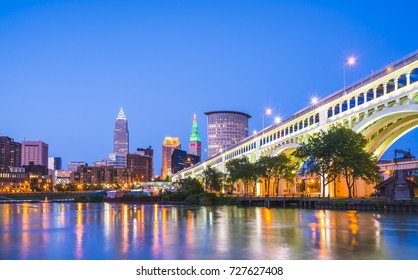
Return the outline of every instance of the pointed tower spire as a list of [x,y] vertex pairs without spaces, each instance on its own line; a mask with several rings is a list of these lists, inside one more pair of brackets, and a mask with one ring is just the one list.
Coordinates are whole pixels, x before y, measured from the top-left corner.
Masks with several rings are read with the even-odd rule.
[[200,142],[200,136],[198,132],[197,121],[196,115],[195,113],[193,119],[192,132],[190,136],[190,141],[196,141]]
[[196,114],[194,114],[193,121],[192,129],[189,142],[189,154],[195,155],[199,157],[201,160],[201,145],[200,134],[199,136],[198,130]]
[[126,116],[125,115],[122,106],[117,116],[117,119],[122,119],[126,120]]

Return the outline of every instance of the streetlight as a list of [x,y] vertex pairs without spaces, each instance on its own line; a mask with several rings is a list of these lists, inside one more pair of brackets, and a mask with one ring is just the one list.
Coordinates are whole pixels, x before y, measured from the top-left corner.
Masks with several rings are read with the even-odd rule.
[[314,96],[312,97],[311,98],[311,103],[312,105],[316,105],[317,104],[319,100],[318,101],[318,97]]
[[345,94],[346,84],[346,67],[347,65],[350,66],[354,65],[356,62],[356,58],[354,56],[350,56],[346,61],[344,64],[344,92]]
[[272,109],[270,108],[268,108],[263,112],[262,117],[262,129],[264,129],[264,115],[271,115],[272,113]]
[[281,122],[281,118],[280,117],[276,117],[275,120],[276,125],[277,124]]

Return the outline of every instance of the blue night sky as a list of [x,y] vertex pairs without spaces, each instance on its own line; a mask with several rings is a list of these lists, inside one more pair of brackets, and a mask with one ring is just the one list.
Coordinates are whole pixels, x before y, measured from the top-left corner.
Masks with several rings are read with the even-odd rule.
[[[219,110],[236,110],[251,114],[250,131],[261,129],[263,109],[271,106],[275,115],[286,117],[308,105],[311,96],[324,97],[343,87],[343,61],[352,54],[358,57],[358,63],[346,72],[347,85],[354,82],[418,49],[416,17],[418,1],[403,1],[397,4],[392,1],[301,1],[159,1],[107,1],[103,0],[57,1],[32,1],[0,0],[0,135],[6,135],[18,141],[40,139],[49,144],[50,156],[62,156],[65,170],[69,161],[85,161],[89,163],[106,158],[113,149],[113,134],[114,124],[119,108],[123,107],[129,122],[131,152],[150,145],[155,149],[155,173],[159,175],[161,166],[161,145],[165,136],[178,136],[186,150],[191,129],[193,114],[196,113],[204,147],[206,147],[206,111]],[[392,156],[394,148],[411,148],[412,153],[418,156],[417,132],[413,131],[391,147],[388,157]],[[266,125],[274,120],[266,117]]]

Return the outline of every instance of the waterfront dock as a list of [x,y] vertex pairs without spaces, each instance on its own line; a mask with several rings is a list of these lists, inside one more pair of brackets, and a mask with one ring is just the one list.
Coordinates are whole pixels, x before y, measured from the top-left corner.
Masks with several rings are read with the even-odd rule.
[[257,197],[249,196],[237,198],[237,206],[262,206],[270,208],[292,208],[315,209],[349,210],[392,211],[418,211],[418,202],[416,199],[412,200],[398,201],[391,201],[381,198],[333,198],[310,197],[305,195],[299,196],[266,197]]

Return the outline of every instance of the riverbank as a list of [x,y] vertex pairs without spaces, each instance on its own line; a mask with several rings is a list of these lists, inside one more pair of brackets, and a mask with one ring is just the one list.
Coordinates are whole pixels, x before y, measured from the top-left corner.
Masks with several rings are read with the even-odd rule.
[[0,203],[4,203],[16,201],[40,202],[49,201],[55,201],[59,200],[70,201],[80,196],[91,194],[93,192],[41,192],[37,193],[14,193],[0,194]]
[[310,209],[349,210],[372,211],[405,211],[418,212],[418,200],[414,199],[409,201],[389,201],[383,198],[313,198],[304,196],[298,197],[247,197],[219,196],[214,194],[206,193],[193,196],[185,200],[172,200],[168,199],[164,196],[134,196],[130,195],[113,198],[108,198],[98,195],[93,192],[67,192],[63,193],[43,193],[21,194],[0,194],[0,203],[13,203],[70,202],[93,203],[101,203],[105,202],[114,203],[160,204],[161,205],[200,205],[204,206],[217,205],[229,205],[243,207],[291,208]]
[[237,198],[237,205],[242,206],[264,206],[270,208],[291,208],[314,209],[348,210],[382,211],[413,211],[418,212],[418,200],[414,199],[409,201],[390,201],[383,198],[314,198],[303,196],[298,197],[241,197]]

